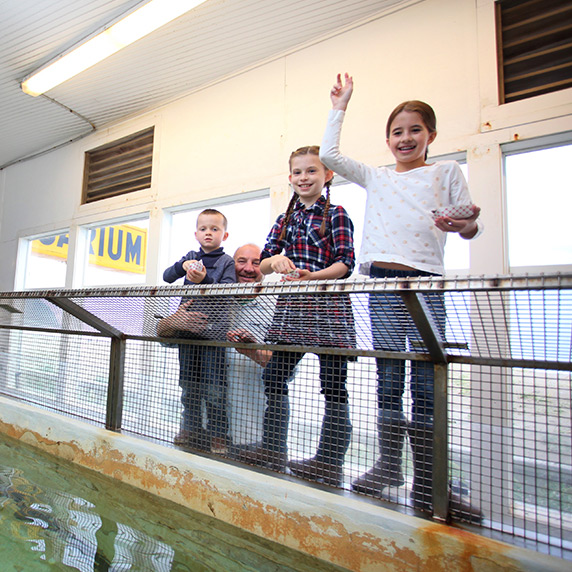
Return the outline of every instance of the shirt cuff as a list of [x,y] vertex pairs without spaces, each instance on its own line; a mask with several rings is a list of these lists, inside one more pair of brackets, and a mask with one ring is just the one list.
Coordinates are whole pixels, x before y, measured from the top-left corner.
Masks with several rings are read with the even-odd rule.
[[332,109],[329,111],[328,122],[331,123],[340,123],[343,121],[346,112],[343,110],[336,110]]

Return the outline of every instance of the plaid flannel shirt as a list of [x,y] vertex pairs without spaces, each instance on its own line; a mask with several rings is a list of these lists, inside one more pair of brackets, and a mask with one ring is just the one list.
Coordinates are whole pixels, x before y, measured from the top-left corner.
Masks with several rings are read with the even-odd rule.
[[353,241],[353,224],[346,211],[342,206],[330,205],[329,214],[324,238],[320,236],[320,227],[322,223],[326,199],[322,196],[311,207],[307,208],[298,200],[295,205],[286,232],[284,240],[278,241],[285,214],[279,215],[268,236],[267,241],[260,259],[265,259],[283,252],[297,267],[314,272],[328,267],[337,262],[343,262],[348,268],[347,278],[352,272],[355,265],[355,255]]

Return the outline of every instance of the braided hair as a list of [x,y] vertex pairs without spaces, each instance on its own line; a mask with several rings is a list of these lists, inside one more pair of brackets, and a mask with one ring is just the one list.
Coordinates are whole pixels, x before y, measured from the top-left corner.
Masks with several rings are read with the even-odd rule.
[[[278,241],[284,240],[287,227],[293,211],[296,202],[298,198],[298,194],[294,191],[282,221],[282,226]],[[324,238],[326,231],[326,222],[330,208],[330,189],[332,180],[331,179],[324,184],[326,191],[326,204],[324,210],[323,219],[319,231],[320,237]],[[289,166],[291,171],[292,165],[292,160],[296,157],[306,155],[314,155],[319,157],[319,146],[313,145],[315,146],[306,146],[299,148],[292,153],[289,159]]]

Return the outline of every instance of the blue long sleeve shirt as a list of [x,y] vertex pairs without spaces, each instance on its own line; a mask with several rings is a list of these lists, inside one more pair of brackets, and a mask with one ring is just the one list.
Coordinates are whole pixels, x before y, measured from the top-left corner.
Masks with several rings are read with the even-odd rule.
[[[237,282],[233,258],[223,252],[223,248],[221,247],[207,254],[202,249],[198,251],[190,251],[180,260],[165,270],[163,276],[165,282],[172,283],[185,276],[184,285],[197,285],[187,279],[183,264],[186,260],[202,260],[207,273],[200,285],[231,283]],[[180,304],[193,300],[190,310],[207,314],[209,323],[204,335],[198,335],[183,331],[177,332],[177,337],[199,339],[207,339],[226,340],[226,335],[229,325],[229,309],[230,301],[227,297],[222,300],[218,297],[210,296],[199,297],[183,297]]]
[[168,283],[172,283],[181,277],[185,277],[184,284],[192,285],[193,283],[186,278],[186,273],[182,266],[184,262],[190,260],[201,260],[206,268],[207,273],[201,284],[209,284],[232,283],[236,282],[236,277],[234,261],[232,257],[223,252],[223,247],[219,248],[209,253],[205,253],[202,248],[198,251],[190,251],[177,262],[165,270],[163,276],[163,280]]

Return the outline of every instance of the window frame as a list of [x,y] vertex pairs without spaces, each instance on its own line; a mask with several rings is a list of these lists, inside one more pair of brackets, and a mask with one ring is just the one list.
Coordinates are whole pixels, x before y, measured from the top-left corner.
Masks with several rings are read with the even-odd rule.
[[502,186],[504,210],[504,226],[506,234],[506,253],[508,269],[509,273],[525,273],[536,274],[556,272],[572,272],[572,263],[537,265],[515,265],[511,263],[510,256],[510,245],[511,239],[510,235],[508,193],[506,166],[506,158],[511,156],[572,145],[572,131],[566,131],[560,133],[536,137],[531,139],[508,142],[500,145],[502,160]]
[[16,263],[16,271],[14,279],[14,285],[17,290],[36,290],[35,286],[26,286],[26,280],[28,273],[28,266],[32,257],[32,245],[33,241],[48,238],[60,236],[66,234],[68,235],[68,254],[65,259],[66,271],[64,278],[64,283],[60,286],[51,286],[54,288],[65,287],[65,282],[70,263],[69,256],[69,244],[70,228],[28,235],[19,238],[18,243],[18,247]]
[[[468,184],[468,164],[466,151],[459,151],[455,152],[431,156],[428,159],[430,164],[437,161],[441,161],[450,160],[455,161],[460,165],[465,165],[467,168],[467,174],[466,178]],[[445,275],[451,276],[452,275],[464,277],[470,275],[470,258],[469,261],[469,266],[462,268],[449,268],[445,267]],[[355,184],[339,175],[335,174],[332,184],[332,190],[346,184]],[[352,275],[353,278],[360,278],[358,264]],[[395,163],[385,165],[380,165],[391,169],[395,168]],[[363,220],[365,217],[365,209],[364,211],[360,227],[363,234]],[[467,243],[467,248],[470,248],[470,240],[466,240],[459,237],[459,239]],[[356,260],[359,254],[358,248],[356,248]],[[361,248],[361,235],[359,238],[359,248]],[[352,219],[356,227],[356,220]],[[354,232],[354,242],[356,237]],[[445,249],[448,248],[446,244]],[[470,183],[469,188],[470,191]],[[446,250],[445,255],[446,258]]]
[[[91,288],[121,286],[141,286],[146,284],[149,271],[149,263],[150,253],[149,246],[150,242],[148,239],[150,234],[152,221],[150,211],[145,211],[132,214],[128,216],[114,218],[95,221],[88,224],[83,224],[78,226],[77,240],[77,247],[78,255],[75,262],[74,269],[74,282],[78,288]],[[148,224],[146,246],[147,250],[145,255],[146,261],[146,265],[145,272],[140,274],[143,279],[137,282],[111,282],[104,284],[86,284],[86,273],[89,263],[89,249],[91,242],[91,231],[100,228],[105,228],[129,224],[137,221],[146,220]]]
[[[268,219],[265,226],[267,236],[273,223],[271,219],[272,201],[271,189],[267,188],[231,195],[227,195],[169,207],[163,208],[163,220],[159,258],[161,262],[159,270],[158,283],[163,283],[162,278],[163,270],[184,254],[182,251],[173,252],[172,240],[173,228],[173,216],[179,214],[192,211],[201,211],[208,208],[224,211],[224,205],[244,203],[261,199],[269,199]],[[192,229],[192,235],[190,236],[187,250],[198,250],[199,246],[194,237],[194,229]],[[232,257],[234,253],[223,243],[224,252]],[[229,234],[232,233],[232,220],[229,220]],[[259,244],[260,248],[264,248],[264,244]]]

